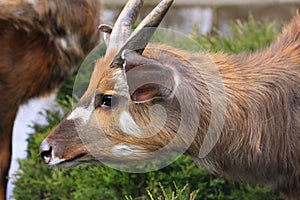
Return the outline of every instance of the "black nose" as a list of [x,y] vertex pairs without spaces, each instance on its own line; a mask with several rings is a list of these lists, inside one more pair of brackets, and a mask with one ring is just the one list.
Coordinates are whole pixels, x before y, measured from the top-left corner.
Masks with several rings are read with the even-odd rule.
[[47,141],[44,140],[41,144],[40,147],[40,154],[43,160],[46,164],[49,164],[51,160],[52,156],[52,148]]

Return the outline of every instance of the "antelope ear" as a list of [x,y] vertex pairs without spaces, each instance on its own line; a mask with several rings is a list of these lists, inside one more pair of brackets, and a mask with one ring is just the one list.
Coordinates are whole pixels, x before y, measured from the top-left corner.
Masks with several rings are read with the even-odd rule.
[[102,24],[98,26],[99,31],[103,32],[104,33],[103,38],[104,36],[104,40],[106,44],[106,46],[108,46],[110,41],[110,37],[113,27],[109,25],[105,24]]
[[163,65],[157,61],[140,55],[134,51],[124,50],[122,56],[124,62],[123,66],[125,70],[126,74],[127,81],[132,101],[139,103],[145,102],[157,98],[171,98],[176,88],[176,75],[174,71],[168,67]]

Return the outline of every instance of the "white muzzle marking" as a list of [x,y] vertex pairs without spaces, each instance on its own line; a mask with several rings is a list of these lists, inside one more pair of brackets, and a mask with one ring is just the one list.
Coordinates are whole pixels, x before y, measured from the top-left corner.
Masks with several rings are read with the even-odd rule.
[[94,101],[95,101],[93,97],[92,100],[90,104],[87,108],[81,107],[79,107],[75,108],[67,118],[67,120],[74,120],[79,119],[81,120],[86,124],[89,120],[94,110]]

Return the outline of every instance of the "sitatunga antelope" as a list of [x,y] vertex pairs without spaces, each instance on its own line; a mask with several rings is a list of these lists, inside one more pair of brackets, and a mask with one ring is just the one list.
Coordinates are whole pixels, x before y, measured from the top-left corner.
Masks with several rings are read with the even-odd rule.
[[[300,15],[298,14],[285,27],[282,33],[268,48],[249,54],[206,53],[202,52],[194,53],[168,46],[148,43],[155,28],[163,17],[173,0],[163,0],[141,23],[131,35],[130,30],[142,1],[138,0],[130,0],[118,19],[112,31],[106,25],[99,28],[110,35],[106,55],[97,62],[87,90],[73,110],[47,137],[40,146],[41,156],[48,165],[71,166],[85,162],[99,162],[130,171],[138,170],[148,162],[161,160],[167,162],[173,153],[186,153],[199,165],[215,174],[238,180],[261,184],[274,188],[290,199],[300,199]],[[141,167],[134,168],[134,163]]]

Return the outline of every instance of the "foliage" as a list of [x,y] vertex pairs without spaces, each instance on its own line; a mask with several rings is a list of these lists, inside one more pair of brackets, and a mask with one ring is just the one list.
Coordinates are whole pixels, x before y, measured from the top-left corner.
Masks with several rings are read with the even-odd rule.
[[[183,156],[169,166],[157,171],[139,174],[120,172],[105,166],[84,165],[71,169],[53,169],[43,163],[38,153],[38,149],[40,144],[45,137],[62,118],[61,113],[48,111],[47,114],[49,125],[44,126],[34,125],[36,133],[29,138],[28,159],[19,161],[21,170],[18,171],[16,175],[18,178],[15,182],[16,187],[14,191],[14,195],[15,199],[29,200],[40,199],[51,200],[62,199],[72,199],[76,200],[87,199],[117,199],[140,200],[152,199],[179,200],[188,199],[192,200],[197,199],[216,200],[255,199],[259,200],[272,199],[276,200],[280,198],[278,193],[271,192],[267,189],[263,187],[243,183],[239,183],[210,175],[203,169],[197,168],[193,162],[188,158]],[[263,23],[258,25],[250,15],[249,21],[243,23],[239,21],[235,24],[231,24],[234,36],[230,37],[223,36],[218,31],[216,35],[203,37],[194,34],[192,37],[207,50],[211,51],[238,52],[246,50],[251,51],[258,48],[264,48],[274,39],[276,32],[273,24]],[[66,112],[71,109],[72,93],[73,85],[75,78],[76,70],[74,75],[61,87],[58,97],[58,102]]]
[[215,30],[215,35],[212,36],[210,35],[203,37],[193,33],[193,38],[199,42],[206,49],[210,51],[219,52],[217,51],[225,52],[229,52],[238,53],[242,51],[250,52],[258,49],[262,49],[268,46],[273,41],[276,36],[277,31],[274,23],[270,23],[265,20],[262,22],[256,22],[253,16],[249,15],[247,22],[242,22],[241,20],[237,20],[236,23],[231,22],[230,26],[232,30],[232,37],[225,36],[217,30]]

